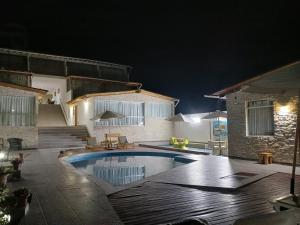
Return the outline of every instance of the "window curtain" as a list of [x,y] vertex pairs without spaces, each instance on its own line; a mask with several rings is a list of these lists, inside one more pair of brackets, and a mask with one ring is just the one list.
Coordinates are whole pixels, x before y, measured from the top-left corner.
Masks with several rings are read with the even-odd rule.
[[155,103],[151,102],[146,104],[146,115],[147,117],[156,118],[168,118],[172,116],[173,116],[173,112],[174,112],[173,108],[173,104],[163,103]]
[[248,103],[248,135],[252,135],[256,136],[261,135],[273,135],[274,133],[274,113],[273,102],[268,100],[263,100],[259,101],[253,101]]
[[103,113],[108,110],[114,112],[119,113],[125,116],[124,118],[113,119],[96,121],[96,123],[95,121],[96,126],[117,126],[140,125],[144,125],[144,103],[138,102],[115,101],[105,101],[97,99],[95,99],[95,115],[97,115],[101,113]]
[[36,104],[35,97],[33,96],[0,96],[0,125],[3,126],[35,126],[36,113],[35,108],[36,110]]

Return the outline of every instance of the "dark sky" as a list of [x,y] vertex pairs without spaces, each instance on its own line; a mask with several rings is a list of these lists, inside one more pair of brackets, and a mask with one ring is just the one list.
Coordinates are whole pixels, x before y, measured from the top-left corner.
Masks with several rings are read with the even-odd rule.
[[94,2],[88,1],[49,1],[20,1],[8,0],[1,3],[0,25],[17,24],[26,28],[28,36],[28,43],[27,50],[55,54],[93,59],[131,65],[134,69],[130,80],[144,83],[145,89],[180,98],[178,110],[183,113],[205,112],[216,108],[217,102],[202,96],[208,94],[253,76],[300,59],[300,6],[299,1],[262,1],[169,1],[165,0],[157,1],[127,1],[99,0]]

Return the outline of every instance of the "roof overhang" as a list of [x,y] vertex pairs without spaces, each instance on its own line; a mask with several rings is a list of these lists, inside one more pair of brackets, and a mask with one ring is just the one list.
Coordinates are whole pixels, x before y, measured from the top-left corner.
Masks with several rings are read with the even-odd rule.
[[76,76],[71,75],[73,76],[69,76],[66,78],[77,80],[87,80],[97,82],[102,82],[115,83],[124,84],[128,86],[142,87],[142,83],[136,82],[134,82],[120,81],[104,79],[90,77]]
[[105,96],[121,95],[128,94],[137,94],[135,93],[147,95],[153,97],[160,98],[169,101],[178,101],[178,99],[163,95],[153,92],[140,89],[142,90],[131,90],[127,91],[111,92],[93,93],[80,96],[66,103],[70,105],[75,105],[82,101],[92,97]]
[[238,91],[248,92],[250,93],[273,94],[298,95],[300,87],[300,61],[298,61],[280,68],[276,69],[255,77],[239,83],[230,87],[224,89],[220,91],[213,93],[213,96],[224,96],[231,93]]

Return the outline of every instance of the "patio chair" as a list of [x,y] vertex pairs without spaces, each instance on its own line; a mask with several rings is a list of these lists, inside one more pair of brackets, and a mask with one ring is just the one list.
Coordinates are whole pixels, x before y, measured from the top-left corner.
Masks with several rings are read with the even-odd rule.
[[236,221],[235,221],[234,225],[262,225],[260,224],[269,225],[298,225],[300,222],[300,210],[298,209],[294,209],[290,210],[287,210],[273,213],[258,215],[246,218],[240,219]]
[[134,143],[129,143],[126,136],[120,136],[118,137],[119,143],[117,145],[118,148],[125,149],[132,148],[136,147],[134,145]]

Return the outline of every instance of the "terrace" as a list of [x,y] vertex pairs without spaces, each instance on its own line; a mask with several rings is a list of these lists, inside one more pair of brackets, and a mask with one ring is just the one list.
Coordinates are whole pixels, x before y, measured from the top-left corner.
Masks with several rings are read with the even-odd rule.
[[[220,156],[197,156],[185,153],[183,157],[191,157],[196,161],[147,178],[141,182],[131,185],[120,191],[109,193],[90,176],[79,173],[72,167],[61,163],[61,159],[56,158],[60,149],[42,150],[25,151],[25,162],[22,168],[23,181],[8,184],[13,189],[26,186],[33,192],[33,200],[28,214],[22,223],[32,225],[83,224],[87,225],[98,224],[159,224],[189,217],[196,216],[206,219],[212,224],[232,224],[234,220],[247,216],[271,212],[273,207],[268,201],[276,197],[289,193],[289,178],[290,166],[275,164],[264,166],[253,161],[249,161],[233,159],[229,160]],[[236,174],[242,172],[255,174],[256,178],[242,179],[229,178],[225,182],[224,175]],[[154,152],[154,149],[139,148],[134,151]],[[81,149],[73,151],[77,153],[86,153]],[[296,173],[300,174],[298,167]]]

